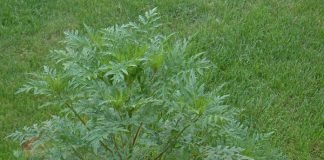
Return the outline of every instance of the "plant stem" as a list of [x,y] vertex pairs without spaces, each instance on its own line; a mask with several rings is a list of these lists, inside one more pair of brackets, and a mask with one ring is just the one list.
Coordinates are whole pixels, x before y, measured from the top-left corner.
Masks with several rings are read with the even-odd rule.
[[[195,120],[191,121],[193,122],[183,128],[176,136],[172,142],[172,139],[169,140],[166,145],[165,149],[155,158],[154,159],[154,160],[161,159],[161,158],[163,155],[163,154],[167,152],[169,148],[175,144],[177,140],[186,129],[192,125],[190,124],[192,124],[198,121],[199,119],[202,115],[202,114],[199,115],[195,118],[193,119]],[[180,120],[176,123],[178,124],[178,123]]]
[[115,136],[113,136],[112,139],[114,143],[118,156],[119,156],[120,160],[122,160],[122,157],[119,151],[119,148],[117,143],[116,142]]
[[[66,104],[68,107],[75,115],[81,122],[86,128],[88,131],[91,131],[90,128],[89,129],[86,125],[86,123],[82,118],[77,112],[70,104],[66,103]],[[113,155],[114,154],[112,150],[113,149],[111,149],[104,143],[100,140],[99,139],[100,144],[108,151]]]
[[137,130],[134,138],[133,139],[132,146],[133,148],[136,142],[136,140],[143,125],[142,121],[140,124],[140,125]]
[[180,136],[190,125],[188,125],[182,129],[177,135],[172,142],[172,139],[169,140],[164,150],[155,158],[153,159],[155,160],[160,159],[163,155],[164,153],[168,151],[170,147],[174,145],[176,142],[176,141]]
[[163,154],[167,152],[168,149],[176,143],[176,141],[180,136],[190,125],[188,125],[182,129],[176,136],[172,142],[172,139],[169,140],[166,145],[165,149],[155,158],[153,159],[155,160],[160,159],[163,155]]
[[75,148],[75,147],[72,146],[73,151],[74,151],[81,160],[85,160],[82,156]]

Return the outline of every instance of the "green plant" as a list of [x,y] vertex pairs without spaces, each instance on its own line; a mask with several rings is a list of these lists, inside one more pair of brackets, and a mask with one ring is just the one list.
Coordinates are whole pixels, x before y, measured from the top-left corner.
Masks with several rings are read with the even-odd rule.
[[217,89],[206,88],[201,78],[207,69],[212,69],[213,65],[203,57],[204,53],[194,54],[186,51],[189,40],[183,40],[172,43],[169,36],[158,34],[156,28],[162,25],[158,23],[158,15],[153,8],[140,17],[137,23],[132,22],[124,25],[117,25],[100,30],[95,30],[88,26],[84,37],[77,31],[66,32],[65,49],[51,51],[51,57],[57,64],[52,68],[44,65],[44,73],[32,74],[34,78],[16,92],[18,93],[25,92],[44,97],[48,100],[42,107],[61,107],[60,116],[55,116],[39,125],[35,124],[31,127],[26,127],[21,131],[17,131],[9,136],[15,140],[19,141],[24,150],[14,152],[17,157],[30,157],[42,159],[254,159],[278,159],[284,157],[267,146],[264,140],[271,134],[254,134],[249,132],[247,128],[235,120],[238,110],[222,104],[223,99],[227,96],[217,96]]

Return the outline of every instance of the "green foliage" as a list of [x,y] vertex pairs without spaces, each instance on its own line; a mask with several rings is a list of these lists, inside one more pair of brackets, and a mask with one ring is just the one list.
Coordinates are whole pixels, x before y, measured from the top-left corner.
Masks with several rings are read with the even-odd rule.
[[252,132],[235,119],[240,110],[222,104],[225,96],[219,96],[217,89],[206,88],[201,78],[207,70],[215,67],[204,57],[204,53],[196,54],[186,50],[189,43],[188,39],[171,42],[170,38],[172,34],[167,36],[157,33],[156,28],[161,26],[156,9],[152,9],[143,16],[139,16],[139,21],[97,30],[85,25],[86,33],[81,33],[74,31],[65,32],[64,49],[53,50],[50,56],[57,63],[53,67],[45,66],[43,73],[32,74],[33,78],[16,92],[32,93],[48,100],[41,107],[61,107],[61,116],[54,116],[50,119],[32,127],[26,127],[21,131],[17,131],[9,136],[24,146],[23,151],[16,151],[15,155],[19,157],[30,157],[42,159],[202,159],[285,159],[282,155],[268,146],[266,140],[271,134],[257,134]]

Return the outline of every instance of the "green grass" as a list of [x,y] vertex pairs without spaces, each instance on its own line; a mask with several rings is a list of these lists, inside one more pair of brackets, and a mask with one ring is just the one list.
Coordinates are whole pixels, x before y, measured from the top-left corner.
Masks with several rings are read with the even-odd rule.
[[82,30],[83,23],[98,28],[130,21],[135,19],[138,15],[151,8],[158,7],[162,20],[165,24],[161,30],[166,33],[176,32],[178,37],[188,36],[197,33],[192,42],[190,48],[194,52],[207,51],[209,58],[216,64],[217,69],[212,71],[207,75],[210,88],[226,83],[221,92],[232,95],[227,99],[227,104],[244,109],[241,119],[251,127],[258,131],[275,131],[274,135],[270,142],[281,149],[290,159],[324,159],[324,3],[320,0],[247,0],[173,0],[155,1],[145,0],[140,1],[128,0],[94,0],[90,1],[82,0],[56,0],[50,1],[28,0],[0,0],[0,159],[12,159],[12,151],[18,145],[4,139],[6,135],[24,126],[39,122],[56,113],[55,109],[39,110],[37,106],[40,99],[26,95],[15,95],[14,92],[25,82],[27,77],[25,73],[39,70],[43,64],[49,63],[46,58],[49,50],[59,47],[65,30],[78,29]]

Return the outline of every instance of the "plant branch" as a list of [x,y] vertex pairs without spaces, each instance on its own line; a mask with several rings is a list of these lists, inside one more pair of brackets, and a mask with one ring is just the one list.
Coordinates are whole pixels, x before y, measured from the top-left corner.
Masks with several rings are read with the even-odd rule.
[[[177,140],[186,129],[191,126],[192,123],[188,125],[183,128],[176,136],[172,142],[172,139],[169,140],[166,145],[165,149],[155,158],[153,159],[155,160],[160,159],[163,155],[163,154],[167,152],[169,148],[175,144]],[[195,118],[194,117],[193,123],[197,122],[202,115],[201,114],[199,115]],[[177,125],[180,120],[179,120],[176,125]]]
[[76,110],[70,105],[67,103],[66,104],[68,107],[80,121],[86,128],[89,132],[90,130],[91,129],[86,126],[86,122],[84,121],[80,115],[81,114],[78,114]]
[[118,155],[120,159],[121,160],[122,160],[122,157],[119,151],[119,148],[117,143],[116,142],[115,136],[112,136],[112,139],[114,143],[114,145],[116,149]]
[[81,160],[85,160],[82,156],[75,148],[75,147],[72,146],[72,149],[77,155]]
[[132,146],[133,148],[136,142],[136,140],[143,125],[143,122],[141,122],[140,125],[137,130],[132,142]]
[[188,125],[182,129],[176,136],[172,142],[172,139],[169,140],[166,145],[165,149],[155,158],[153,159],[155,160],[160,159],[163,155],[163,154],[167,152],[170,147],[174,145],[176,141],[187,128],[191,126],[189,125]]
[[[91,131],[89,127],[86,126],[86,123],[82,118],[77,112],[70,104],[66,103],[65,103],[68,107],[75,115],[81,122],[86,128],[88,131]],[[114,154],[112,150],[113,149],[111,149],[104,143],[102,142],[104,141],[99,140],[100,144],[108,151],[112,154]]]

